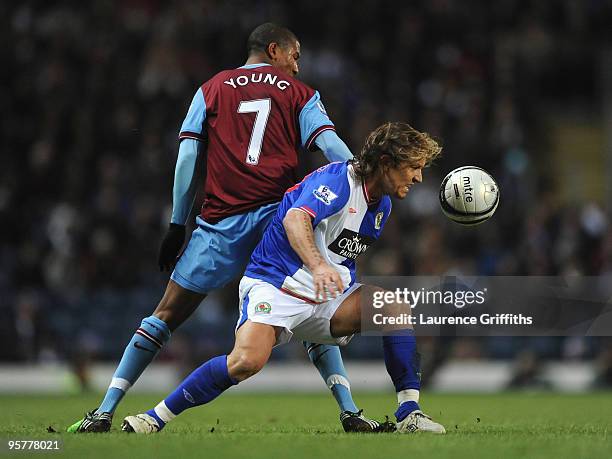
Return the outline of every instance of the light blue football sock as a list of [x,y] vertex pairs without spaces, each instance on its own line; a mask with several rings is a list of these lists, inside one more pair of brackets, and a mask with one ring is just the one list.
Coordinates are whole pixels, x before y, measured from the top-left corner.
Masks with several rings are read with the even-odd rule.
[[341,411],[346,411],[357,412],[358,410],[353,400],[350,390],[350,385],[346,371],[344,367],[339,347],[334,345],[316,344],[308,342],[302,342],[308,353],[309,358],[316,367],[335,398]]
[[171,333],[166,323],[153,315],[144,319],[129,343],[115,372],[105,396],[97,412],[108,412],[113,413],[127,391],[136,381],[170,337]]

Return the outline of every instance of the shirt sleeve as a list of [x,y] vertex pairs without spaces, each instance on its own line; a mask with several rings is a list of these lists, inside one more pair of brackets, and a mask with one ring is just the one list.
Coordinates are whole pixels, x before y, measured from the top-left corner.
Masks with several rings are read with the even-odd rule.
[[302,186],[302,191],[289,210],[295,209],[307,213],[313,220],[313,227],[326,218],[339,212],[345,206],[348,201],[350,193],[350,188],[346,174],[346,169],[343,168],[340,174],[336,173],[329,173],[324,170],[320,173],[315,173],[306,178]]
[[326,158],[331,162],[339,161],[344,162],[353,158],[353,155],[347,146],[333,130],[327,130],[320,133],[315,139],[315,143],[323,152]]
[[321,132],[328,130],[335,130],[334,124],[329,117],[321,100],[317,90],[314,94],[304,106],[300,112],[299,119],[302,146],[309,150],[314,146],[314,141]]
[[199,140],[204,140],[204,122],[206,118],[206,104],[202,88],[199,88],[195,94],[181,127],[179,135],[180,140],[188,138]]
[[186,138],[186,140],[180,143],[175,171],[173,191],[173,205],[171,222],[176,224],[185,225],[191,211],[196,195],[197,175],[196,170],[198,154],[198,143],[195,139]]

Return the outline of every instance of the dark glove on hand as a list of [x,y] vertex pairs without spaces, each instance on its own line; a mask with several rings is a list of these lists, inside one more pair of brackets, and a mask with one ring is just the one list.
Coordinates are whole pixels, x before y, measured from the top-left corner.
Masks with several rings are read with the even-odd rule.
[[185,239],[185,225],[170,223],[168,230],[161,244],[158,259],[158,264],[161,271],[168,271],[172,270],[174,266]]

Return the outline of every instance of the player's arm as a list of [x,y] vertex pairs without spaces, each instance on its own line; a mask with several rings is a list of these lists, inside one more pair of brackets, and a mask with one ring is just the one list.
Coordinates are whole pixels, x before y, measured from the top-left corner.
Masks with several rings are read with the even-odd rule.
[[173,191],[173,207],[172,211],[171,224],[176,225],[185,226],[194,204],[198,179],[198,175],[196,169],[198,158],[200,142],[193,139],[185,139],[181,141],[175,169]]
[[317,147],[322,150],[327,159],[331,162],[339,161],[343,162],[353,158],[353,156],[349,149],[336,133],[334,125],[327,113],[320,99],[319,93],[315,90],[314,94],[304,106],[300,112],[299,121],[302,145],[308,150],[315,150]]
[[198,180],[197,168],[199,151],[203,134],[203,130],[206,108],[202,90],[198,89],[193,99],[181,128],[179,136],[180,142],[174,177],[173,194],[173,205],[171,221],[167,232],[161,244],[158,259],[159,271],[172,270],[185,239],[185,226],[192,209],[195,199]]
[[323,153],[327,159],[331,162],[339,161],[344,162],[353,158],[353,155],[346,144],[340,138],[334,130],[325,130],[316,137],[314,141],[316,145]]
[[287,214],[283,220],[283,224],[290,244],[292,248],[297,254],[306,266],[312,272],[316,298],[320,298],[324,301],[336,296],[344,291],[344,287],[338,272],[333,267],[326,263],[315,243],[312,222],[312,217],[307,213],[298,208],[292,208]]
[[199,147],[200,142],[193,139],[183,139],[180,144],[175,170],[173,190],[173,204],[171,221],[167,232],[161,244],[158,259],[160,271],[172,269],[185,240],[186,223],[192,209],[195,199],[198,180],[197,168]]

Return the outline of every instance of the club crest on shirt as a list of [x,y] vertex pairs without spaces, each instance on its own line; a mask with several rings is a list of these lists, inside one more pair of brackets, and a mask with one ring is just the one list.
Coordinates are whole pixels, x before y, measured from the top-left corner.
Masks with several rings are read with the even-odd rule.
[[269,303],[265,302],[260,302],[255,306],[255,310],[254,313],[257,314],[269,314],[271,311],[271,306]]
[[330,205],[332,201],[338,197],[334,192],[332,192],[330,188],[325,185],[320,185],[318,189],[314,190],[313,191],[314,196],[325,204]]
[[375,217],[375,229],[377,229],[377,230],[381,228],[381,224],[384,216],[384,212],[378,212]]

